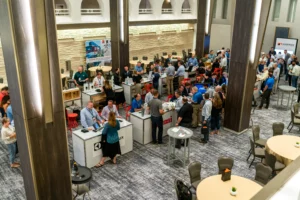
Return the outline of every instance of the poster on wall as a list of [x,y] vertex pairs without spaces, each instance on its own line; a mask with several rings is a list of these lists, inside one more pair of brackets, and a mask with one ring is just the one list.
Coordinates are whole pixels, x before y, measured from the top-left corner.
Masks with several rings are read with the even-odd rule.
[[280,51],[283,55],[284,50],[286,50],[291,54],[295,54],[297,50],[297,47],[298,39],[288,38],[276,38],[276,41],[275,50],[278,54]]
[[94,66],[103,65],[107,62],[110,63],[111,61],[111,40],[110,40],[104,39],[106,40],[93,40],[87,41],[85,42],[86,54],[86,64],[93,63]]

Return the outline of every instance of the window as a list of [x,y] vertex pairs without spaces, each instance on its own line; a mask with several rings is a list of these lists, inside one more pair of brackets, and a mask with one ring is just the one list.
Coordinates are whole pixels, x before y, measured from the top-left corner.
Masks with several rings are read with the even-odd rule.
[[191,10],[189,0],[185,0],[183,3],[182,8],[182,12],[183,14],[187,13],[191,13]]
[[173,12],[172,8],[172,4],[171,4],[170,0],[164,0],[163,4],[162,5],[162,14],[172,14]]
[[64,0],[55,0],[55,14],[56,16],[69,15],[69,11],[67,5]]
[[223,4],[222,15],[222,19],[227,19],[228,4],[228,0],[223,0]]
[[152,8],[150,3],[149,0],[141,0],[139,7],[139,14],[152,14]]
[[297,1],[297,0],[290,0],[289,8],[288,13],[287,22],[294,22],[295,18],[296,11]]
[[217,0],[214,0],[213,5],[213,18],[216,18],[217,4]]
[[83,0],[81,4],[81,14],[84,15],[101,15],[101,10],[99,4],[97,0]]
[[275,0],[274,2],[274,6],[272,18],[272,21],[274,21],[278,22],[279,20],[280,14],[281,0]]

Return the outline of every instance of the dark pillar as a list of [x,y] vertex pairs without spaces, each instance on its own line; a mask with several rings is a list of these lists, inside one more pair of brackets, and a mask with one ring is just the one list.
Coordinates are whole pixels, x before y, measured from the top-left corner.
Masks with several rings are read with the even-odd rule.
[[[270,8],[271,0],[255,0],[251,1],[245,0],[236,0],[235,16],[232,40],[231,57],[229,73],[229,81],[225,112],[224,127],[235,132],[240,133],[248,128],[250,119],[252,99],[256,73],[256,69],[261,49]],[[258,17],[255,21],[255,12],[258,12]],[[256,32],[254,24],[258,25]]]
[[21,162],[22,172],[27,199],[72,199],[69,157],[66,128],[63,103],[62,98],[62,90],[59,66],[57,44],[56,29],[53,0],[0,0],[0,27],[1,39],[8,83],[10,92]]
[[196,46],[195,44],[196,50],[196,54],[199,58],[203,57],[204,54],[209,53],[210,34],[212,18],[212,13],[214,0],[198,0],[198,6],[197,4],[198,9],[197,14],[197,21],[196,40]]
[[110,15],[111,39],[112,61],[112,67],[113,73],[116,68],[120,68],[120,69],[122,73],[124,65],[129,65],[129,24],[128,22],[129,18],[128,11],[128,7],[129,3],[128,0],[110,0]]

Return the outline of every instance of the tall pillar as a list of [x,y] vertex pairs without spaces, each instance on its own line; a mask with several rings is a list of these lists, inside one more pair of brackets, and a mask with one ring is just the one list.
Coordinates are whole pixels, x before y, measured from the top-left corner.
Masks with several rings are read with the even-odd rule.
[[110,13],[111,35],[111,39],[112,61],[112,69],[113,71],[118,68],[120,68],[121,72],[122,72],[124,66],[129,64],[129,15],[128,10],[129,0],[111,0],[110,3]]
[[222,19],[223,9],[223,4],[224,0],[215,0],[216,4],[217,4],[216,7],[216,19]]
[[[225,128],[236,133],[240,133],[249,128],[253,91],[256,73],[256,69],[261,49],[270,8],[271,0],[255,0],[251,1],[245,0],[236,0],[235,16],[234,21],[233,36],[234,40],[232,42],[229,76],[229,80],[228,91],[226,101],[224,124]],[[246,21],[249,23],[244,23]]]
[[62,92],[57,45],[56,28],[53,1],[45,0],[0,0],[0,29],[4,60],[10,93],[21,163],[22,172],[27,199],[72,199],[69,155],[64,110],[62,98]]
[[153,11],[153,15],[155,16],[155,19],[160,19],[160,18],[162,14],[162,7],[164,0],[149,0],[150,3]]
[[[209,52],[209,45],[205,48],[205,43],[207,39],[208,41],[210,37],[211,26],[212,18],[213,4],[213,0],[199,0],[198,3],[197,21],[196,40],[196,55],[201,58],[204,54]],[[208,44],[209,44],[209,40],[208,42]]]
[[182,13],[182,7],[184,0],[171,0],[172,10],[173,8],[173,13],[176,17],[180,17],[182,15],[181,11]]
[[81,8],[82,0],[67,0],[70,1],[71,8],[69,8],[70,10],[70,15],[73,23],[80,22],[81,20]]

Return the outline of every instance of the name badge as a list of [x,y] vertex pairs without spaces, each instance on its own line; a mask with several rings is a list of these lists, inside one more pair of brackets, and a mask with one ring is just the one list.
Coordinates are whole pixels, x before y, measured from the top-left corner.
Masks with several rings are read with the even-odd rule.
[[95,117],[91,118],[94,120],[92,121],[96,121],[96,118]]

